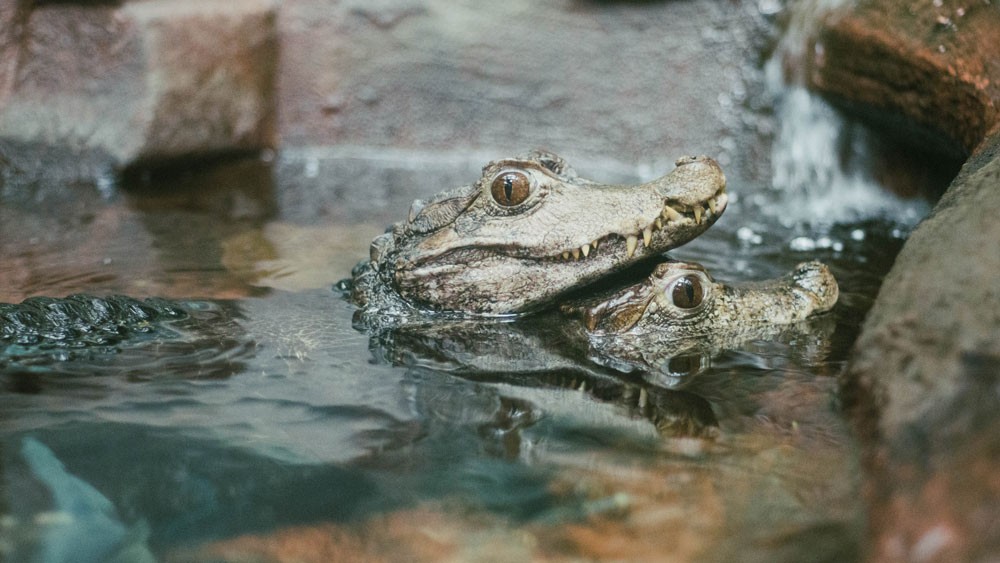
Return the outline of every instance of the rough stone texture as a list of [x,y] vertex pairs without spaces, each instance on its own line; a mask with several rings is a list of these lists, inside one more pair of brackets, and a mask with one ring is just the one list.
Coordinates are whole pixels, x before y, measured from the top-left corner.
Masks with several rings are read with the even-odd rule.
[[899,127],[901,136],[918,135],[917,142],[934,144],[939,150],[953,151],[969,155],[1000,125],[1000,6],[995,2],[980,0],[921,0],[914,2],[895,2],[884,0],[864,0],[848,11],[832,14],[816,40],[810,80],[814,88],[832,97],[849,103],[855,109],[891,128]]
[[818,40],[812,75],[813,86],[873,119],[939,151],[972,155],[928,218],[912,234],[894,264],[865,323],[843,383],[844,402],[855,418],[864,449],[867,495],[870,505],[868,558],[877,561],[996,561],[1000,556],[1000,285],[996,280],[1000,267],[1000,224],[996,217],[1000,198],[1000,7],[988,1],[895,3],[889,0],[867,0],[829,19]]
[[1000,555],[1000,408],[1000,285],[996,282],[1000,266],[1000,225],[995,216],[1000,204],[1000,158],[995,160],[955,182],[932,213],[907,241],[867,318],[845,381],[845,402],[854,412],[866,448],[872,555],[875,560],[906,561],[972,561]]
[[767,26],[754,3],[680,2],[607,2],[584,0],[482,2],[477,0],[288,0],[282,5],[279,125],[284,145],[346,145],[434,150],[484,150],[498,155],[541,146],[555,150],[575,163],[598,157],[662,168],[683,154],[708,154],[718,157],[730,176],[742,157],[755,162],[755,155],[740,144],[741,127],[757,125],[741,105],[753,96],[746,83],[747,73],[758,72],[753,61],[761,29]]
[[[85,154],[106,154],[117,167],[182,157],[262,148],[275,144],[274,79],[277,57],[276,8],[270,0],[223,1],[161,0],[126,2],[35,3],[25,0],[0,0],[0,62],[0,141],[12,144],[64,147]],[[6,149],[3,154],[19,154],[17,149]]]

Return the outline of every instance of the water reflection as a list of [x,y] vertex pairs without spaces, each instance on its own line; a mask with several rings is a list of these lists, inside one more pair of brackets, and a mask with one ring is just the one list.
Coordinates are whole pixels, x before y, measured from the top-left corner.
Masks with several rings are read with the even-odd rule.
[[[763,215],[745,198],[728,209],[726,219],[675,254],[702,262],[721,279],[739,281],[774,277],[813,257],[829,264],[841,284],[841,301],[831,314],[801,326],[730,343],[695,342],[688,348],[627,359],[611,357],[578,336],[563,319],[541,316],[512,323],[440,323],[375,330],[354,324],[355,310],[328,287],[367,252],[367,242],[421,193],[401,189],[404,183],[430,192],[475,176],[475,166],[449,161],[437,172],[420,157],[396,167],[386,160],[329,159],[321,152],[280,156],[272,171],[278,183],[276,216],[214,215],[186,204],[114,201],[94,205],[89,220],[57,220],[0,205],[0,232],[38,235],[36,246],[2,241],[8,302],[29,293],[120,292],[135,295],[239,297],[235,300],[180,300],[187,316],[162,324],[163,332],[141,333],[81,349],[13,347],[0,356],[0,483],[0,556],[28,560],[38,550],[48,517],[60,514],[43,482],[22,455],[26,439],[48,447],[68,475],[90,485],[112,504],[125,530],[148,528],[145,543],[156,557],[185,561],[266,559],[277,540],[301,548],[313,541],[359,557],[391,552],[398,561],[456,546],[471,556],[504,551],[521,557],[649,559],[670,552],[682,559],[803,560],[823,549],[834,561],[852,558],[861,516],[854,449],[837,411],[834,380],[881,281],[902,241],[895,224],[877,219],[832,226],[820,233],[787,228]],[[801,236],[843,243],[790,250],[788,241]],[[295,172],[314,157],[322,173],[311,180]],[[361,214],[369,184],[379,187],[373,210]],[[752,224],[761,241],[738,237],[738,228]],[[624,182],[636,179],[620,171],[591,175]],[[56,275],[58,270],[91,272],[80,277]],[[420,531],[433,524],[434,539]]]

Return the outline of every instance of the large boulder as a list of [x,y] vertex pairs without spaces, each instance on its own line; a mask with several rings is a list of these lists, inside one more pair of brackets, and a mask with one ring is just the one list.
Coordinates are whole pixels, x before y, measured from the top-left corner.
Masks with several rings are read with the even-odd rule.
[[864,0],[828,18],[817,38],[811,70],[811,86],[879,125],[937,152],[970,157],[931,213],[917,228],[902,249],[867,318],[843,382],[844,401],[856,422],[862,445],[870,512],[869,559],[879,561],[985,561],[1000,558],[1000,373],[1000,223],[996,219],[1000,195],[1000,9],[988,1],[964,3],[935,0],[902,3],[889,0]]
[[1000,8],[990,1],[960,2],[937,0],[920,0],[913,2],[895,2],[887,0],[862,0],[849,10],[831,14],[817,37],[810,73],[811,86],[824,94],[903,136],[934,145],[937,150],[971,154],[993,133],[1000,132]]
[[33,2],[29,0],[0,0],[0,56],[4,67],[0,74],[0,145],[9,159],[20,153],[14,146],[60,147],[87,155],[102,155],[115,167],[257,149],[275,144],[275,72],[277,61],[276,8],[271,0],[202,0],[153,0],[138,2]]

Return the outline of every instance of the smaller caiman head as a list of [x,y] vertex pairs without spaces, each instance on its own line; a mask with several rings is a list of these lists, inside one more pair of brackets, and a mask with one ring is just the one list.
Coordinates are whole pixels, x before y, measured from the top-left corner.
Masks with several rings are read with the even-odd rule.
[[652,274],[642,281],[602,296],[562,305],[563,312],[581,316],[588,334],[623,339],[648,335],[665,341],[690,337],[722,336],[744,334],[762,326],[792,324],[831,309],[837,301],[839,293],[837,282],[827,266],[816,261],[799,264],[791,273],[777,279],[739,284],[716,283],[701,264],[677,261],[669,261],[657,265]]
[[406,221],[395,224],[389,231],[373,240],[370,261],[354,269],[353,299],[367,308],[385,308],[380,301],[395,297],[417,309],[491,315],[530,311],[552,304],[558,295],[694,239],[712,225],[726,208],[725,177],[717,163],[705,156],[680,158],[671,173],[643,185],[605,185],[577,177],[561,158],[538,150],[525,156],[494,161],[485,166],[478,183],[443,192],[426,202],[415,201]]

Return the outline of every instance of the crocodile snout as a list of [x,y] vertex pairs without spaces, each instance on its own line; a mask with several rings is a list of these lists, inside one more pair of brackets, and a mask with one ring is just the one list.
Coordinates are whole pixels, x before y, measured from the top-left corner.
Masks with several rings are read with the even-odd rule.
[[839,287],[829,267],[817,261],[812,261],[798,264],[792,274],[792,278],[797,289],[802,291],[814,304],[812,313],[820,313],[830,310],[837,301],[839,294]]
[[686,206],[695,206],[702,205],[714,197],[725,193],[726,185],[726,178],[719,164],[709,156],[687,156],[677,159],[675,163],[676,167],[664,180],[658,187],[661,194],[670,201]]

